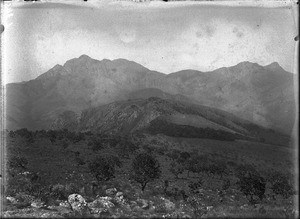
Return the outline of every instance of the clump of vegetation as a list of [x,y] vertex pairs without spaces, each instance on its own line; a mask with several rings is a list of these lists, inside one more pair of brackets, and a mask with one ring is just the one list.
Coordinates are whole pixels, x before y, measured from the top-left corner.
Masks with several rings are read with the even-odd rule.
[[271,184],[271,188],[275,196],[276,195],[280,195],[284,197],[284,198],[288,198],[292,195],[294,194],[294,190],[292,184],[289,179],[288,176],[283,174],[283,173],[277,171],[273,171],[269,176],[269,181]]
[[21,172],[19,171],[23,170],[23,171],[27,170],[28,160],[24,157],[22,157],[18,155],[18,156],[11,157],[8,162],[8,166],[9,168],[8,170]]
[[266,184],[266,180],[262,177],[254,167],[250,165],[240,165],[237,169],[237,176],[239,180],[239,183],[240,189],[246,196],[251,204],[256,204],[257,202],[256,196],[257,197],[261,200],[265,197]]
[[200,179],[196,182],[192,182],[189,184],[190,192],[196,194],[194,193],[198,193],[198,191],[201,187],[203,185],[203,181],[204,180]]
[[98,181],[99,182],[107,181],[115,177],[115,168],[116,166],[121,167],[121,163],[119,159],[115,156],[110,156],[106,157],[100,156],[98,156],[88,164],[89,169],[92,174]]
[[151,155],[145,153],[141,153],[136,156],[133,161],[132,165],[132,169],[133,173],[132,177],[136,182],[140,183],[142,187],[143,192],[145,188],[148,182],[149,182],[160,177],[161,173],[160,165],[158,161]]
[[98,151],[104,148],[103,141],[102,139],[96,136],[94,137],[92,137],[88,142],[88,147],[89,145],[94,152],[97,151]]

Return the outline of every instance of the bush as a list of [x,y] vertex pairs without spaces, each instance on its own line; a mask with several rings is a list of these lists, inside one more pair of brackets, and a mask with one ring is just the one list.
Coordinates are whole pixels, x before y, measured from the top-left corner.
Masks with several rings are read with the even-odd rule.
[[199,173],[204,172],[209,173],[209,165],[210,161],[207,156],[201,155],[202,156],[197,155],[192,157],[190,157],[192,158],[186,161],[187,169],[190,172]]
[[271,188],[274,194],[284,196],[282,197],[287,198],[289,197],[294,193],[292,183],[289,181],[288,176],[276,171],[277,172],[272,172],[269,177],[269,180],[271,184]]
[[188,196],[184,190],[182,189],[176,188],[178,187],[175,187],[171,188],[172,189],[166,191],[165,194],[169,197],[173,198],[175,200],[185,200],[189,197]]
[[133,161],[132,166],[133,173],[132,178],[136,181],[141,184],[142,188],[143,192],[145,188],[148,182],[149,182],[160,177],[161,173],[159,162],[151,155],[144,153],[143,153],[136,156]]
[[93,151],[98,151],[104,148],[103,142],[101,138],[97,137],[93,137],[89,140],[88,145],[89,146],[90,146]]
[[80,190],[78,186],[73,183],[68,183],[70,184],[65,185],[65,193],[67,197],[71,194],[78,193],[79,193],[79,189]]
[[88,166],[92,174],[99,182],[106,181],[107,181],[114,177],[115,173],[115,167],[116,163],[111,161],[110,159],[106,157],[99,156],[96,158],[88,164]]
[[185,169],[184,165],[182,165],[176,162],[171,162],[170,167],[170,172],[175,175],[176,180],[177,179],[179,178],[179,174],[182,174],[185,170]]
[[198,191],[201,187],[203,185],[203,181],[201,179],[196,182],[192,182],[189,184],[190,192],[196,194],[194,193],[198,193]]
[[25,157],[17,156],[13,156],[15,157],[10,158],[8,162],[8,165],[9,169],[19,170],[23,170],[23,171],[27,169],[28,161]]
[[50,196],[55,198],[56,199],[62,200],[66,200],[68,197],[66,193],[65,186],[60,184],[58,184],[54,185],[51,189]]
[[254,198],[257,197],[261,200],[264,198],[264,195],[266,187],[266,182],[264,178],[260,176],[260,174],[256,171],[254,167],[250,165],[242,165],[238,167],[237,172],[237,176],[239,179],[239,183],[240,189],[246,196],[251,204],[254,204],[258,201]]
[[66,149],[69,145],[68,141],[65,139],[62,141],[62,145],[63,149]]
[[227,166],[226,168],[226,163],[218,160],[215,161],[211,164],[208,166],[208,172],[212,174],[213,175],[218,175],[222,177],[225,173]]

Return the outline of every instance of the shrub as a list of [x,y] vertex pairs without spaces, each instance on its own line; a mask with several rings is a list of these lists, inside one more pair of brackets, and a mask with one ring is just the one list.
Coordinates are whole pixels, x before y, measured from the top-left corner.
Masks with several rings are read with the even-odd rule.
[[50,196],[51,196],[57,199],[62,200],[66,200],[68,198],[66,192],[65,186],[60,184],[58,184],[54,185],[51,189]]
[[276,171],[277,172],[272,172],[269,177],[269,180],[271,184],[271,188],[274,194],[283,196],[285,198],[291,197],[290,196],[294,193],[292,183],[289,181],[288,176]]
[[88,164],[88,166],[92,174],[99,182],[106,181],[107,181],[114,177],[115,173],[115,163],[111,162],[110,161],[109,159],[101,156],[99,156],[96,158]]
[[9,131],[8,135],[10,138],[14,138],[15,136],[15,132],[11,130],[12,131]]
[[145,188],[148,182],[149,182],[160,177],[161,173],[159,162],[151,155],[144,153],[137,155],[134,159],[132,165],[133,174],[132,176],[134,180],[141,184],[142,188],[143,192]]
[[79,193],[79,189],[80,190],[78,186],[73,183],[68,183],[70,184],[65,185],[65,193],[67,197],[71,194],[78,193]]
[[62,141],[62,145],[63,149],[66,149],[69,145],[68,141],[65,139]]
[[222,177],[223,177],[224,174],[226,170],[226,163],[218,160],[215,161],[211,164],[208,166],[208,172],[214,175],[218,175]]
[[177,163],[178,162],[173,162],[169,165],[171,166],[170,168],[170,172],[175,175],[176,180],[177,179],[179,178],[179,174],[182,174],[185,170],[185,166]]
[[187,169],[189,172],[187,173],[192,172],[197,173],[204,172],[208,173],[209,171],[209,164],[210,162],[207,156],[201,155],[202,156],[197,155],[192,157],[190,157],[192,158],[186,161],[187,165]]
[[190,192],[196,194],[194,193],[198,193],[199,187],[200,189],[203,184],[203,182],[201,179],[196,182],[192,182],[189,184]]
[[256,171],[254,167],[250,165],[242,165],[238,167],[237,171],[237,176],[239,179],[239,183],[240,189],[249,200],[250,204],[254,204],[258,201],[254,198],[257,197],[261,200],[264,198],[264,195],[266,187],[266,182],[264,178],[260,176],[260,174]]
[[26,129],[27,128],[21,128],[23,129],[16,130],[15,133],[16,134],[20,136],[21,137],[28,138],[32,137],[32,132]]
[[30,178],[23,174],[18,174],[14,176],[11,176],[9,173],[8,177],[7,182],[6,194],[9,195],[13,196],[20,192],[22,193],[26,193],[30,194],[31,193],[33,188],[33,184],[31,183]]
[[98,151],[104,148],[102,139],[98,137],[92,137],[88,142],[88,146],[90,146],[93,151]]
[[50,140],[52,144],[55,143],[55,142],[57,138],[57,132],[53,130],[48,130],[47,133],[47,135]]
[[180,155],[179,160],[180,158],[180,161],[184,162],[190,158],[192,156],[187,152],[181,152]]
[[188,197],[189,196],[185,194],[187,193],[182,189],[176,188],[178,187],[175,187],[171,188],[172,189],[166,191],[165,193],[167,196],[172,198],[176,200],[186,200]]
[[135,153],[139,148],[140,147],[138,147],[128,139],[126,138],[124,139],[122,139],[115,147],[115,149],[118,155],[124,158],[129,158],[130,155]]
[[8,163],[9,169],[24,170],[26,170],[27,169],[28,161],[25,157],[17,156],[15,156],[11,158],[10,159]]

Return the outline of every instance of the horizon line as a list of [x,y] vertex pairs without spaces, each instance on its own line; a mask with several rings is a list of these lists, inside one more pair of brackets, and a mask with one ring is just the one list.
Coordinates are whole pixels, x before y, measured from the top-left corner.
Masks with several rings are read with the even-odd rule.
[[119,57],[121,58],[112,59],[104,58],[101,60],[93,58],[90,56],[86,54],[82,54],[82,55],[70,59],[66,61],[65,62],[63,65],[59,64],[54,65],[53,67],[44,72],[40,74],[36,77],[32,79],[26,81],[10,82],[3,85],[5,86],[11,84],[25,83],[31,81],[35,80],[39,77],[46,73],[57,66],[65,67],[63,66],[69,61],[82,58],[83,57],[87,57],[90,59],[101,62],[106,60],[112,62],[118,60],[125,60],[129,62],[133,62],[149,70],[149,71],[153,71],[166,75],[174,74],[179,72],[186,71],[195,71],[203,73],[210,73],[223,68],[227,68],[234,67],[242,63],[249,63],[260,66],[261,67],[265,67],[275,64],[277,65],[286,72],[291,74],[295,74],[286,70],[276,61],[274,61],[269,64],[265,65],[261,65],[256,62],[246,61],[238,62],[237,64],[233,65],[220,67],[213,70],[207,71],[203,71],[196,69],[188,68],[179,70],[174,72],[166,73],[148,68],[141,64],[135,61],[124,58]]

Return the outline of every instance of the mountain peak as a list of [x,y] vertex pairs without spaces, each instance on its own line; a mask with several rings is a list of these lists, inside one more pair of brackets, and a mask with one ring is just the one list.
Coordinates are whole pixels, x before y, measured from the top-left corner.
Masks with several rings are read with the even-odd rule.
[[264,66],[267,68],[274,70],[278,69],[283,70],[283,69],[279,64],[278,62],[272,62],[271,64]]
[[63,66],[58,64],[55,65],[55,66],[43,74],[40,75],[36,78],[39,79],[46,79],[50,77],[53,77],[61,73],[63,69]]
[[244,61],[239,63],[235,66],[239,66],[244,67],[242,66],[246,67],[255,66],[260,66],[256,63],[255,63],[247,61]]
[[82,60],[88,60],[92,59],[92,58],[85,54],[82,55],[77,59]]
[[54,71],[61,69],[63,66],[59,64],[57,64],[51,69]]

